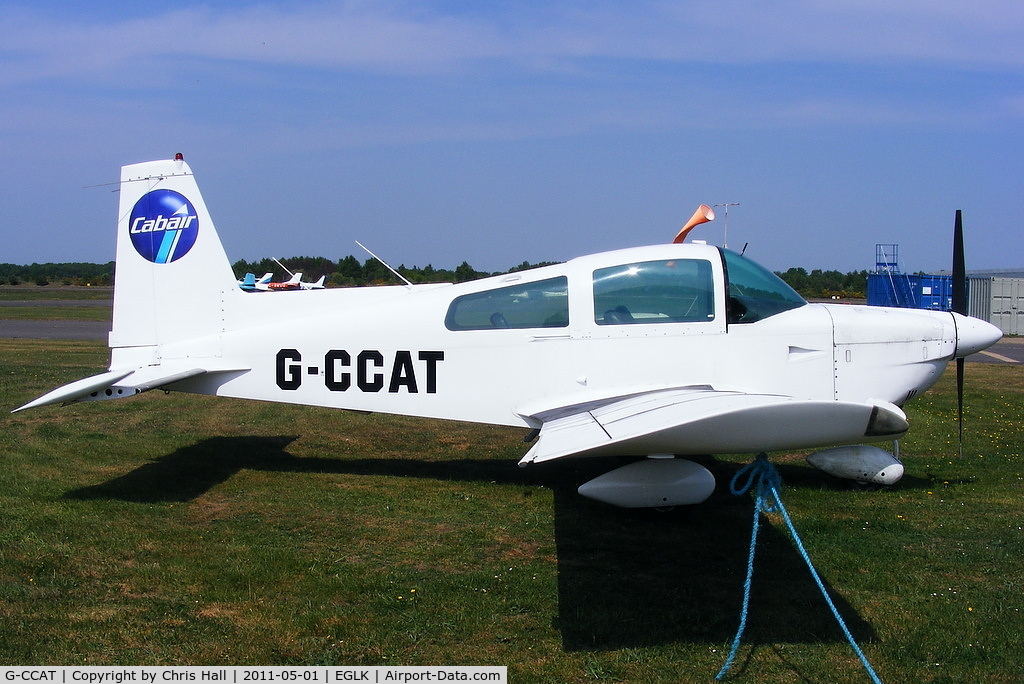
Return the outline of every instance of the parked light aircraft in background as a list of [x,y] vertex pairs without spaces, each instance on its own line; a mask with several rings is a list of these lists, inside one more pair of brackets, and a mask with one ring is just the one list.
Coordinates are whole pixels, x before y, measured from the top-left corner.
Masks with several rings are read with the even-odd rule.
[[[521,460],[522,466],[564,458],[615,454],[645,457],[583,485],[580,493],[618,505],[662,507],[703,501],[714,490],[714,477],[698,463],[670,456],[744,453],[854,445],[824,453],[831,462],[887,453],[859,443],[898,439],[909,427],[901,405],[936,382],[948,362],[982,350],[999,340],[1000,331],[989,323],[957,313],[807,303],[775,275],[738,253],[704,244],[662,244],[584,256],[562,264],[464,283],[291,291],[274,297],[253,297],[240,289],[189,166],[181,158],[130,165],[122,168],[109,370],[52,391],[16,410],[51,404],[124,397],[155,388],[212,395],[527,427],[536,441]],[[693,216],[696,224],[709,218],[709,211]]]
[[302,272],[293,273],[277,259],[273,258],[276,263],[289,274],[290,279],[283,284],[290,286],[296,286],[300,289],[324,289],[326,276],[321,276],[316,282],[302,282]]
[[289,280],[276,283],[271,281],[273,273],[265,273],[258,281],[253,273],[246,273],[243,279],[238,282],[239,287],[245,292],[275,292],[279,291],[321,289],[325,287],[325,276],[321,276],[316,282],[302,282],[302,272],[293,273],[289,270],[275,258],[274,260],[290,275]]
[[253,273],[246,273],[242,280],[238,281],[238,285],[243,291],[250,292],[267,290],[269,281],[270,282],[274,274],[267,272],[258,281]]

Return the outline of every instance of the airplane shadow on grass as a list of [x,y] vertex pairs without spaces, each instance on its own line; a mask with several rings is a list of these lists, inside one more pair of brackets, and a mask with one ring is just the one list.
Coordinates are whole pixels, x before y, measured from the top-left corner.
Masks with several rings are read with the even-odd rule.
[[[483,481],[531,487],[545,486],[554,492],[554,524],[558,563],[559,612],[554,621],[567,651],[641,647],[683,641],[720,645],[730,641],[738,626],[753,514],[751,497],[730,495],[728,483],[740,465],[708,459],[703,462],[716,476],[719,488],[707,503],[667,513],[619,509],[585,499],[576,493],[577,485],[618,465],[615,459],[592,459],[546,464],[523,469],[506,460],[464,459],[437,461],[386,458],[355,459],[295,457],[285,450],[295,437],[226,437],[206,439],[160,458],[108,482],[67,492],[66,499],[113,499],[149,503],[190,501],[244,469],[294,473],[324,473],[424,478],[442,481]],[[745,644],[844,642],[844,638],[801,557],[785,531],[762,518]],[[840,596],[829,594],[858,642],[874,639],[874,631]],[[801,466],[778,466],[786,484],[823,487],[823,475]],[[840,488],[845,484],[826,481],[824,486]]]

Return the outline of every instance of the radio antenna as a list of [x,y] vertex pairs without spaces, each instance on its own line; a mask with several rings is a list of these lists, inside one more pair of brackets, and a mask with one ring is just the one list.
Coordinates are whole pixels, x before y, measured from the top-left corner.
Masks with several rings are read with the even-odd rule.
[[733,202],[729,203],[722,203],[711,205],[714,207],[725,207],[724,229],[723,244],[723,248],[727,248],[728,213],[730,206],[738,206],[741,204],[737,202]]
[[370,250],[357,240],[356,239],[356,244],[365,251],[373,258],[380,262],[384,266],[393,274],[404,282],[407,286],[412,287],[413,283],[406,278],[393,268],[386,262]]
[[271,258],[284,270],[288,273],[290,277],[294,277],[294,273],[287,268],[283,263],[275,257]]

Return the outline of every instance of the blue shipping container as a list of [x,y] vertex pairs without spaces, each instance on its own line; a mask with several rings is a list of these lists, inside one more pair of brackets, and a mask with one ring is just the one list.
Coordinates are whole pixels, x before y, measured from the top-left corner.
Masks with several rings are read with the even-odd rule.
[[952,287],[953,283],[952,276],[938,275],[924,275],[919,277],[917,289],[919,295],[917,308],[944,311],[949,311],[952,307]]
[[952,275],[913,275],[898,273],[868,273],[867,305],[950,311],[952,306]]

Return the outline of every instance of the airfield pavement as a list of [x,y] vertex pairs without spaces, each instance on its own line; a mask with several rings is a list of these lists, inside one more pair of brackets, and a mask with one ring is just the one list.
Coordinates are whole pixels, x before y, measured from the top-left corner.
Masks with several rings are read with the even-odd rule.
[[85,300],[61,299],[36,299],[34,300],[0,300],[0,338],[66,339],[71,340],[107,340],[110,327],[109,321],[72,320],[34,320],[8,319],[4,314],[4,310],[8,308],[44,307],[51,308],[77,308],[82,307],[95,308],[102,307],[110,311],[112,304],[112,299]]
[[1006,364],[1015,364],[1024,363],[1024,337],[1004,337],[992,347],[968,358],[968,360],[973,361],[989,363]]
[[107,340],[110,324],[104,321],[48,320],[6,320],[0,319],[0,338],[64,339],[69,340]]

